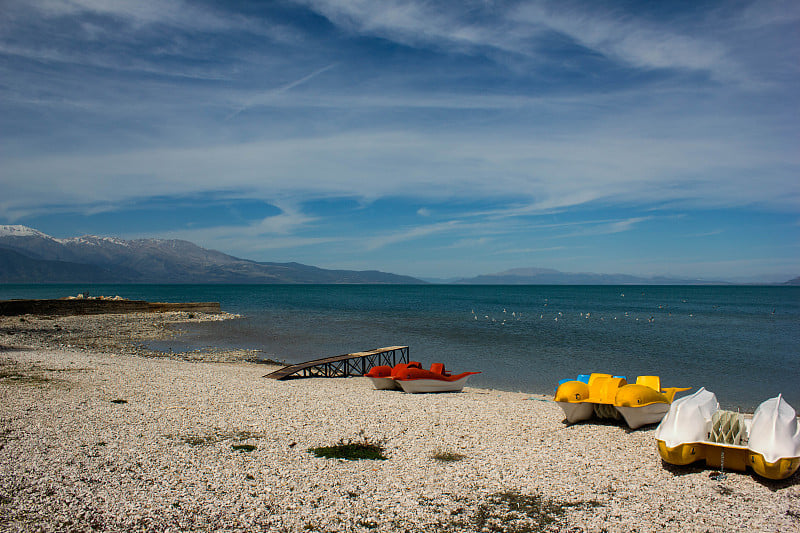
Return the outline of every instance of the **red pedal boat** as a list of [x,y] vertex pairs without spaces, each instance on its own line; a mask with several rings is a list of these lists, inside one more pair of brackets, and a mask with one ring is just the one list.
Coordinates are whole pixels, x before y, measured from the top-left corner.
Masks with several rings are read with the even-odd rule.
[[382,366],[373,367],[365,376],[369,378],[376,389],[391,389],[402,388],[403,392],[414,393],[443,392],[458,392],[462,390],[470,376],[481,372],[469,372],[453,375],[445,370],[444,363],[433,363],[430,370],[423,369],[420,362],[399,363],[396,367]]
[[376,390],[391,390],[400,389],[400,385],[395,381],[394,376],[399,372],[409,367],[421,369],[422,365],[420,362],[412,361],[408,363],[399,363],[393,367],[386,365],[375,366],[371,368],[369,372],[363,376],[369,378]]

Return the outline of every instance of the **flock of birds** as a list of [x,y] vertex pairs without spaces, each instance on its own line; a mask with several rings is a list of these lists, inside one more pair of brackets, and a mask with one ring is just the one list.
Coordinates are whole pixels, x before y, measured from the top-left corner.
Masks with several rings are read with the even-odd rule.
[[[511,323],[522,320],[522,313],[518,313],[514,311],[510,313],[504,308],[500,317],[496,317],[488,315],[483,315],[483,320],[494,323],[505,324]],[[556,322],[564,319],[565,315],[559,311],[552,315],[540,314],[539,319],[542,320],[551,318]],[[650,316],[644,319],[630,316],[629,312],[624,312],[624,318],[634,318],[635,321],[645,321],[649,323],[655,322],[655,316]],[[590,319],[593,313],[589,312],[579,312],[579,318],[586,319]],[[472,318],[477,322],[482,318],[472,309],[471,314]],[[605,317],[600,316],[599,321],[605,321]],[[612,320],[617,320],[618,316],[613,316]],[[688,317],[694,317],[690,313]]]
[[[503,308],[502,313],[499,317],[492,316],[487,314],[483,315],[482,320],[503,325],[522,320],[522,313],[514,311],[509,313],[507,308]],[[557,323],[560,319],[564,321],[565,316],[563,312],[559,311],[551,314],[545,313],[540,313],[539,320],[551,319]],[[655,322],[655,317],[651,315],[645,318],[641,318],[633,316],[627,310],[622,316],[627,319],[632,317],[636,322],[640,321],[650,323]],[[579,312],[578,317],[587,320],[593,316],[591,312]],[[470,314],[475,321],[481,320],[481,316],[472,309]],[[549,303],[546,298],[543,307],[548,307]],[[664,304],[657,307],[661,310],[665,309]],[[605,317],[600,316],[599,321],[605,321]],[[617,320],[618,316],[613,316],[611,320]],[[689,318],[693,317],[693,314],[688,314]],[[624,298],[624,292],[619,295]],[[670,311],[667,316],[673,316]],[[681,301],[686,304],[686,299]],[[570,316],[566,315],[567,319]]]
[[[473,320],[477,321],[481,320],[502,325],[513,323],[522,320],[522,313],[517,311],[508,312],[507,308],[503,308],[502,313],[497,316],[479,313],[472,309],[471,314]],[[550,309],[543,309],[544,312],[539,313],[538,320],[551,320],[555,322],[573,317],[586,320],[594,318],[600,321],[605,321],[607,317],[597,315],[590,312],[578,312],[577,315],[571,313],[565,314],[561,311],[553,312],[546,312]],[[630,312],[626,311],[619,316],[621,319],[632,319],[637,322],[655,323],[656,317],[652,315],[642,317]],[[672,311],[668,311],[670,305],[660,304],[656,307],[659,309],[660,316],[669,317],[673,316]],[[548,308],[550,302],[546,297],[543,304],[543,308]],[[690,318],[694,318],[693,312],[681,315]],[[619,320],[617,315],[611,315],[608,320]],[[712,305],[713,310],[719,310],[720,305]],[[680,299],[682,304],[689,302],[685,299]],[[620,298],[625,298],[625,293],[620,293]],[[776,314],[774,307],[771,312],[772,316]],[[531,313],[535,319],[536,313]]]

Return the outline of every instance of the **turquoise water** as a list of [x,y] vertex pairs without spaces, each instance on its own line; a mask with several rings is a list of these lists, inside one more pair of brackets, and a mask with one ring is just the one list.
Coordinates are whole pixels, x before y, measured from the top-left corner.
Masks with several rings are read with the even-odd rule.
[[752,411],[760,402],[779,393],[798,410],[800,405],[800,287],[704,286],[625,286],[263,285],[0,285],[0,299],[58,297],[85,292],[154,301],[219,301],[225,311],[244,315],[241,320],[184,327],[187,334],[173,342],[154,343],[155,348],[179,350],[208,347],[261,349],[263,357],[291,362],[391,345],[409,345],[411,358],[426,363],[441,362],[454,371],[479,370],[483,373],[471,378],[470,385],[536,393],[551,393],[558,379],[591,372],[605,372],[634,378],[641,374],[660,374],[664,386],[704,386],[715,393],[723,407]]

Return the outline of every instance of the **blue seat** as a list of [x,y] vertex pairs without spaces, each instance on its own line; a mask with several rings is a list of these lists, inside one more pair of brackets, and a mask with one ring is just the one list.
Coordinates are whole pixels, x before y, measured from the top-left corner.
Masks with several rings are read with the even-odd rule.
[[[577,377],[577,381],[580,381],[584,383],[588,384],[590,376],[589,374],[579,374]],[[574,381],[576,380],[570,378],[566,378],[558,381],[558,383],[555,389],[557,391],[559,386],[564,383],[570,381]]]

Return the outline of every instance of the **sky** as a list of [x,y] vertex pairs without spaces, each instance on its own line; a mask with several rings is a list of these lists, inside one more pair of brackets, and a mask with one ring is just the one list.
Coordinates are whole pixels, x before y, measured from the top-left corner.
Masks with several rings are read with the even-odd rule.
[[290,0],[262,1],[102,0],[0,0],[0,224],[23,224],[60,238],[89,234],[127,238],[183,239],[248,260],[305,263],[325,268],[385,271],[425,278],[467,277],[525,267],[735,281],[785,281],[800,274],[800,1],[654,1]]

